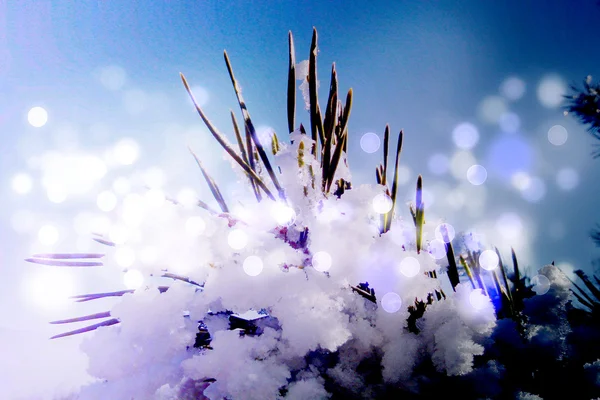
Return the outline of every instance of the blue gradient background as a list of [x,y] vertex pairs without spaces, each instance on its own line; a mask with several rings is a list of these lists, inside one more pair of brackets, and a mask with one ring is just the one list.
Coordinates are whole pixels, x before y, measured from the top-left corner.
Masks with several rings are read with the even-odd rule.
[[[536,95],[536,87],[546,74],[557,74],[568,84],[581,82],[588,74],[597,74],[600,61],[597,26],[600,9],[593,1],[374,1],[285,2],[281,1],[54,1],[0,0],[0,221],[0,324],[6,328],[55,333],[43,321],[90,309],[40,310],[27,301],[23,288],[33,266],[22,261],[35,250],[36,233],[17,234],[10,222],[16,209],[29,209],[45,221],[65,220],[65,233],[56,250],[71,251],[76,237],[70,223],[77,211],[96,207],[94,193],[109,187],[114,177],[142,167],[159,166],[168,173],[167,192],[190,184],[208,201],[211,197],[184,144],[174,133],[197,128],[199,137],[190,142],[226,191],[232,176],[216,142],[206,134],[177,76],[181,70],[193,85],[205,87],[210,97],[204,109],[222,131],[231,134],[228,109],[238,109],[221,54],[227,49],[255,124],[272,126],[284,139],[286,126],[287,31],[294,31],[297,61],[307,59],[313,25],[319,30],[319,68],[322,103],[328,87],[330,63],[336,61],[342,94],[351,86],[355,94],[350,126],[350,161],[355,184],[375,182],[374,171],[382,153],[366,154],[359,147],[360,136],[369,130],[382,136],[386,122],[391,124],[394,140],[400,127],[406,132],[401,164],[412,169],[411,181],[400,190],[410,196],[418,173],[423,173],[425,185],[445,179],[452,186],[454,177],[437,178],[430,173],[426,163],[434,152],[451,156],[455,149],[451,133],[456,124],[469,121],[479,127],[480,139],[472,154],[487,168],[491,150],[502,135],[498,126],[479,121],[477,108],[486,96],[498,95],[501,82],[514,75],[526,82],[525,96],[508,107],[521,118],[520,137],[525,140],[532,155],[531,169],[546,182],[547,194],[538,204],[531,204],[492,173],[485,184],[487,196],[484,217],[493,220],[504,211],[516,212],[536,225],[529,234],[532,250],[520,263],[536,268],[555,259],[589,271],[596,252],[587,234],[600,218],[598,185],[600,165],[590,157],[592,140],[578,123],[559,108],[543,108]],[[26,161],[49,150],[60,150],[63,144],[54,134],[66,126],[76,133],[80,151],[101,151],[125,135],[139,142],[142,154],[137,164],[101,181],[90,196],[59,204],[49,203],[39,184],[39,171],[32,170]],[[74,271],[82,291],[121,289],[113,272]],[[97,78],[100,70],[113,64],[126,70],[127,78],[122,90],[108,91]],[[552,175],[561,167],[575,167],[581,180],[573,191],[559,191]],[[11,190],[11,178],[19,172],[29,172],[35,179],[32,193],[22,196]],[[43,128],[33,128],[27,122],[27,111],[35,105],[48,109],[49,121]],[[128,90],[142,90],[147,99],[138,112],[128,112],[122,101]],[[552,146],[546,138],[549,127],[561,123],[570,134],[565,146]],[[461,229],[470,223],[461,214],[439,215],[432,204],[431,211]],[[564,224],[564,238],[552,239],[548,233],[550,222]],[[309,119],[299,99],[297,115],[305,123]],[[501,251],[506,255],[511,246],[500,243]]]

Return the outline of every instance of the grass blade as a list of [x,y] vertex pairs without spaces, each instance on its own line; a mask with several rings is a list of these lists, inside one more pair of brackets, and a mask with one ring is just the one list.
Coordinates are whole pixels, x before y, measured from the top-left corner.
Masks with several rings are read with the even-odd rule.
[[203,287],[203,285],[196,282],[187,277],[172,273],[166,272],[161,275],[161,277],[170,278],[175,280],[179,280],[199,287]]
[[454,252],[452,244],[449,240],[447,243],[445,237],[445,246],[448,263],[449,263],[448,268],[448,276],[453,289],[454,291],[456,286],[460,283],[460,280],[457,266]]
[[395,213],[395,208],[397,201],[398,176],[399,161],[402,149],[403,135],[403,130],[400,130],[398,138],[397,148],[396,155],[394,171],[394,176],[392,184],[392,190],[391,194],[392,204],[392,208],[390,211],[390,216],[387,220],[387,225],[385,228],[386,233],[391,227],[391,223],[393,216],[394,211]]
[[105,311],[107,312],[103,312],[84,316],[80,317],[62,320],[52,321],[48,323],[52,324],[63,324],[80,322],[95,319],[110,317],[111,315],[109,311]]
[[315,146],[313,155],[316,157],[318,153],[319,141],[322,147],[324,144],[324,138],[322,122],[317,113],[318,105],[317,80],[317,67],[316,63],[317,51],[317,41],[318,37],[316,28],[313,27],[313,32],[309,56],[308,73],[309,95],[310,107],[311,137],[315,142]]
[[[234,113],[231,109],[230,111],[231,118],[234,129],[234,131],[240,152],[243,161],[248,164],[249,162],[248,156],[244,145]],[[260,192],[259,192],[252,176],[247,173],[246,174],[248,177],[253,191],[258,202],[261,200]]]
[[190,153],[192,154],[206,181],[215,199],[223,212],[228,213],[229,210],[220,191],[218,187],[212,178],[208,174],[204,168],[201,162],[194,152],[189,148]]
[[465,270],[470,281],[473,289],[477,289],[475,282],[474,276],[472,271],[465,259],[461,254],[459,257],[459,261]]
[[422,201],[422,177],[423,176],[419,175],[417,180],[416,195],[416,202],[415,217],[417,226],[416,227],[416,241],[417,253],[419,254],[421,250],[422,246],[422,242],[424,219],[424,205]]
[[134,293],[135,290],[129,289],[130,290],[125,290],[113,292],[98,293],[81,295],[71,296],[70,299],[79,299],[75,302],[84,302],[102,298],[109,297],[119,297],[125,294],[130,293]]
[[47,254],[35,254],[31,257],[35,258],[58,259],[87,259],[92,258],[92,259],[104,257],[104,254],[88,253],[49,253]]
[[596,297],[597,301],[600,301],[600,291],[590,280],[585,273],[581,270],[576,270],[575,273],[583,282],[590,292]]
[[288,34],[289,50],[289,63],[288,76],[287,99],[287,107],[288,127],[289,133],[294,132],[295,120],[296,96],[296,90],[295,63],[296,65],[295,56],[295,50],[292,32],[290,30]]
[[198,113],[213,136],[225,150],[247,173],[251,175],[258,185],[267,195],[270,199],[275,200],[274,197],[262,180],[248,164],[243,161],[227,143],[221,134],[206,116],[195,99],[184,75],[180,73],[180,76],[185,87],[188,93],[191,98]]
[[95,330],[100,327],[114,325],[120,322],[118,319],[114,318],[109,320],[108,320],[95,324],[91,325],[87,327],[71,331],[57,335],[51,337],[50,339],[55,339],[59,338],[66,337],[82,333],[89,332]]
[[54,259],[46,259],[28,258],[24,260],[27,262],[45,265],[63,267],[88,267],[103,266],[103,262],[91,261],[66,261]]
[[224,53],[224,57],[226,64],[237,98],[244,120],[245,125],[249,132],[255,145],[261,160],[263,163],[281,199],[285,201],[285,197],[283,189],[280,185],[273,169],[262,144],[259,139],[251,119],[237,82],[233,73],[232,67],[226,51]]
[[499,260],[499,264],[500,270],[502,274],[504,284],[506,288],[507,293],[511,306],[514,305],[514,301],[512,295],[509,284],[508,279],[505,268],[503,264],[502,258],[497,248],[495,248],[495,250]]
[[386,124],[386,125],[384,133],[383,156],[383,160],[382,183],[385,187],[387,184],[387,173],[388,163],[389,143],[389,139],[390,131],[389,124]]

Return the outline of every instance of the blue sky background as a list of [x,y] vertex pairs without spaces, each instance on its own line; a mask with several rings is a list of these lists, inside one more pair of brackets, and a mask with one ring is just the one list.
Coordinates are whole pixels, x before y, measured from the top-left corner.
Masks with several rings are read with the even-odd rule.
[[[72,251],[77,238],[72,222],[79,211],[96,209],[95,194],[110,187],[115,178],[154,166],[164,169],[168,179],[165,189],[174,192],[186,185],[194,187],[205,201],[211,197],[184,144],[190,143],[228,194],[232,182],[228,163],[221,159],[220,149],[204,129],[181,84],[177,73],[184,72],[193,86],[201,86],[208,94],[205,110],[221,130],[230,134],[229,108],[238,111],[221,53],[227,49],[255,124],[274,128],[285,139],[286,117],[287,31],[294,32],[297,62],[307,59],[313,25],[319,30],[319,72],[321,80],[321,102],[326,97],[331,63],[336,62],[342,94],[353,87],[354,103],[350,124],[350,162],[356,184],[375,182],[374,169],[381,159],[381,151],[369,155],[360,149],[360,136],[371,131],[382,137],[385,124],[391,124],[394,140],[401,127],[406,132],[401,164],[411,169],[410,181],[399,190],[409,201],[418,172],[436,197],[429,211],[462,230],[488,219],[493,227],[498,217],[507,211],[521,216],[532,251],[524,252],[520,263],[537,268],[554,260],[588,270],[596,253],[587,233],[600,218],[598,185],[600,165],[590,157],[592,141],[573,118],[564,116],[560,107],[543,107],[537,95],[538,84],[549,76],[558,76],[565,84],[579,83],[588,75],[598,74],[600,53],[594,50],[598,41],[597,24],[600,8],[594,1],[401,1],[389,2],[177,1],[0,1],[0,191],[3,205],[0,209],[0,325],[29,330],[41,328],[48,319],[90,310],[83,308],[44,309],[27,300],[27,279],[41,269],[21,261],[39,248],[36,234],[42,222],[60,225],[61,238],[54,251]],[[82,152],[100,155],[123,136],[137,140],[141,155],[136,165],[109,172],[87,195],[71,198],[61,204],[50,203],[40,182],[39,157],[49,151]],[[453,128],[466,121],[477,126],[480,138],[471,153],[489,172],[488,180],[477,191],[465,193],[467,199],[487,192],[483,213],[444,209],[444,188],[460,188],[460,181],[449,175],[436,176],[428,168],[428,159],[435,153],[454,155]],[[525,81],[525,94],[517,101],[505,101],[507,110],[519,116],[521,125],[517,133],[507,134],[495,123],[486,123],[481,117],[482,102],[490,96],[500,96],[500,85],[510,76]],[[496,171],[493,150],[504,139],[523,145],[526,153],[510,150],[501,152],[502,168],[521,166],[545,182],[547,192],[539,202],[530,203]],[[73,271],[81,291],[122,289],[115,268],[99,271]],[[579,184],[571,190],[561,190],[554,181],[558,169],[568,167],[578,172]],[[116,67],[125,73],[124,85],[113,91],[102,84],[102,74]],[[27,123],[27,112],[36,105],[47,109],[49,122],[39,129]],[[33,177],[32,192],[22,195],[13,192],[12,179],[21,172]],[[559,124],[566,128],[569,140],[562,146],[553,146],[546,137],[550,127]],[[35,217],[29,229],[15,231],[15,213],[26,211]],[[515,244],[507,240],[493,242],[506,255]],[[299,97],[297,116],[305,123],[309,120]],[[91,245],[91,251],[103,251],[102,246]],[[530,162],[518,161],[530,153]],[[406,206],[398,211],[408,217]]]

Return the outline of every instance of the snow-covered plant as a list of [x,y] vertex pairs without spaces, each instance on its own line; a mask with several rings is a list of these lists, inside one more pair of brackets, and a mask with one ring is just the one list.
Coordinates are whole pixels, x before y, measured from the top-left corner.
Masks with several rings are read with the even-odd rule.
[[[464,398],[533,398],[542,391],[531,370],[544,367],[536,359],[524,364],[514,363],[523,349],[545,361],[568,356],[568,284],[554,265],[541,269],[536,286],[544,288],[537,296],[521,273],[513,251],[513,274],[507,274],[498,250],[486,250],[466,233],[454,236],[445,222],[437,227],[425,218],[421,176],[417,178],[414,204],[409,205],[412,218],[406,222],[396,214],[399,162],[402,149],[403,131],[398,136],[390,188],[388,165],[390,128],[384,130],[383,162],[376,169],[377,184],[352,186],[347,154],[352,88],[341,102],[335,63],[332,68],[329,95],[322,111],[317,96],[317,33],[314,29],[308,61],[296,64],[293,39],[290,32],[287,110],[289,142],[273,134],[266,138],[257,133],[226,53],[225,60],[243,118],[243,135],[232,111],[231,117],[237,148],[213,125],[195,99],[184,75],[182,81],[205,125],[233,162],[233,167],[249,195],[227,201],[197,155],[191,152],[221,211],[200,200],[193,205],[176,202],[152,188],[145,194],[130,194],[118,207],[112,232],[95,236],[95,240],[123,254],[144,254],[143,261],[125,274],[146,279],[139,289],[75,296],[81,302],[117,296],[122,300],[109,311],[53,323],[68,323],[104,319],[98,323],[56,337],[96,330],[81,346],[89,358],[89,373],[99,380],[79,392],[79,399],[314,399],[437,398],[451,394]],[[55,266],[101,266],[103,254],[40,254],[28,261]],[[310,134],[295,119],[297,77],[310,118]],[[594,359],[585,364],[590,375],[598,370]]]

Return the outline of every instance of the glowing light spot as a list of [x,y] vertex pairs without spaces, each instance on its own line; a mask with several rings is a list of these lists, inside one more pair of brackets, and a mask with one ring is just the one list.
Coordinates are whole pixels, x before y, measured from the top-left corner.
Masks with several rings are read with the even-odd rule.
[[257,256],[252,255],[246,258],[243,263],[243,268],[245,273],[250,276],[257,276],[262,272],[263,268],[263,261]]
[[193,216],[188,218],[185,224],[185,229],[187,233],[193,236],[199,236],[205,231],[206,227],[205,221],[199,216]]
[[130,182],[127,178],[123,177],[118,177],[113,183],[112,187],[115,193],[119,194],[120,195],[124,195],[130,192],[131,188],[131,186]]
[[136,257],[134,250],[131,247],[121,246],[116,248],[114,255],[115,261],[120,267],[127,268],[134,264]]
[[505,101],[502,97],[496,96],[490,96],[483,99],[479,106],[479,117],[485,122],[494,124],[499,122],[501,116],[507,112],[507,107]]
[[271,146],[271,143],[275,134],[275,130],[272,127],[268,126],[258,126],[260,127],[256,128],[256,133],[259,140],[261,144],[268,148],[272,147]]
[[416,258],[412,257],[405,257],[400,263],[400,272],[407,277],[414,277],[419,273],[420,269],[420,263]]
[[233,229],[228,235],[228,242],[229,246],[235,250],[241,250],[247,245],[248,241],[247,235],[244,231],[237,229]]
[[453,140],[456,146],[461,149],[465,150],[469,150],[473,148],[477,143],[479,139],[479,133],[477,129],[473,124],[469,123],[462,123],[455,127],[452,133]]
[[381,305],[384,310],[389,313],[394,313],[400,310],[402,303],[401,297],[396,293],[392,292],[388,292],[382,297],[381,301]]
[[11,219],[11,225],[14,231],[18,233],[26,233],[32,230],[35,223],[35,216],[31,211],[27,210],[18,210],[12,214]]
[[483,166],[479,165],[472,165],[467,171],[467,178],[470,183],[477,186],[482,184],[486,181],[487,177],[487,170]]
[[194,86],[191,88],[193,94],[196,101],[200,107],[203,107],[208,104],[208,103],[210,99],[210,95],[208,91],[203,87],[199,86]]
[[466,202],[466,198],[465,194],[461,190],[457,188],[449,192],[447,196],[447,201],[449,206],[456,210],[457,210],[464,206],[465,202]]
[[65,189],[61,186],[57,185],[55,186],[47,187],[46,194],[50,202],[58,204],[64,202],[67,198],[67,194]]
[[182,188],[178,193],[176,197],[177,202],[186,208],[193,208],[197,206],[198,200],[198,195],[193,189],[189,188]]
[[491,271],[498,267],[499,258],[495,251],[489,250],[484,250],[479,257],[479,265],[486,270]]
[[144,277],[142,273],[138,270],[134,269],[130,269],[123,275],[123,282],[125,286],[129,289],[138,289],[143,285],[144,281]]
[[166,197],[164,193],[159,189],[149,189],[144,196],[147,206],[152,209],[156,209],[161,207],[166,201]]
[[556,177],[556,181],[559,188],[563,190],[568,191],[573,189],[578,186],[579,182],[579,175],[575,169],[571,168],[564,168],[559,170]]
[[511,212],[507,212],[502,214],[496,221],[496,228],[498,231],[504,238],[509,240],[518,238],[522,234],[523,225],[520,217],[516,214]]
[[363,135],[360,140],[360,145],[363,151],[370,154],[375,152],[379,150],[381,143],[381,141],[378,135],[372,132],[368,132]]
[[411,175],[411,171],[408,167],[404,166],[399,166],[398,169],[398,183],[399,185],[403,185],[409,182]]
[[166,174],[161,168],[157,167],[151,167],[143,173],[143,177],[142,178],[145,184],[146,185],[151,188],[159,188],[163,187],[166,182]]
[[530,171],[533,165],[534,155],[532,147],[528,141],[519,135],[513,134],[503,134],[494,140],[489,148],[487,156],[486,165],[488,173],[492,173],[504,179],[509,180],[515,172]]
[[130,238],[131,234],[131,230],[127,226],[121,225],[115,225],[110,228],[108,234],[109,239],[116,244],[122,244],[126,242]]
[[443,175],[447,173],[449,169],[450,165],[450,160],[446,155],[437,153],[431,156],[428,161],[428,167],[431,172],[436,175]]
[[147,211],[146,204],[142,196],[136,193],[133,193],[126,196],[123,201],[121,211],[121,215],[124,222],[131,227],[135,227],[140,225],[143,221]]
[[475,289],[470,293],[469,297],[470,305],[477,310],[481,310],[485,308],[489,303],[489,298],[483,293],[481,289]]
[[553,75],[548,75],[542,79],[537,88],[537,95],[538,99],[543,106],[549,108],[556,108],[563,102],[567,87],[564,81],[559,76]]
[[154,264],[157,260],[158,258],[158,254],[157,250],[153,247],[145,247],[140,250],[139,255],[139,259],[142,264],[146,265],[150,265]]
[[434,239],[429,242],[429,246],[428,251],[431,257],[436,260],[440,260],[445,258],[447,253],[446,252],[446,248],[445,244],[442,240]]
[[115,145],[113,150],[115,159],[119,164],[124,165],[130,165],[134,163],[137,159],[139,155],[139,147],[136,141],[130,138],[126,138],[121,140]]
[[449,243],[454,239],[455,235],[455,230],[453,226],[447,223],[443,223],[439,225],[438,225],[435,230],[435,235],[436,239],[444,243]]
[[452,157],[450,163],[450,170],[452,174],[456,179],[460,180],[464,179],[468,170],[472,165],[477,164],[475,157],[470,152],[466,151],[456,151]]
[[521,193],[522,197],[527,201],[532,203],[536,203],[540,201],[544,197],[546,193],[546,186],[544,182],[540,178],[536,177],[532,177],[530,185],[525,189]]
[[523,97],[525,92],[526,88],[525,82],[521,79],[517,77],[509,77],[503,81],[500,87],[500,93],[507,99],[511,101],[516,101]]
[[324,272],[330,269],[332,263],[332,259],[330,254],[324,251],[319,251],[314,254],[312,258],[312,264],[315,269],[320,272]]
[[26,194],[30,192],[33,186],[33,182],[31,176],[25,173],[18,173],[13,177],[12,182],[12,188],[14,192],[21,195]]
[[112,211],[116,207],[117,203],[117,198],[112,192],[108,191],[104,191],[99,194],[97,198],[97,205],[100,210],[106,212]]
[[59,239],[59,233],[56,227],[52,225],[44,225],[39,229],[38,234],[38,239],[40,243],[47,246],[51,246],[57,243]]
[[527,173],[520,171],[515,173],[514,173],[511,178],[511,183],[514,187],[520,191],[523,191],[527,189],[531,184],[531,178]]
[[118,66],[114,65],[110,65],[101,69],[99,74],[99,78],[102,85],[107,89],[112,91],[116,91],[120,89],[125,85],[126,79],[126,73],[124,69]]
[[544,275],[538,274],[533,277],[532,278],[530,282],[533,286],[532,290],[537,293],[535,294],[537,295],[542,295],[546,294],[549,290],[551,285],[549,279]]
[[560,146],[565,144],[568,138],[568,133],[566,129],[561,125],[553,125],[548,131],[548,141],[552,144],[556,146]]
[[296,218],[296,213],[294,209],[280,202],[276,202],[273,206],[271,210],[274,218],[276,222],[280,225],[290,225],[294,223]]
[[384,193],[380,193],[374,197],[372,204],[373,204],[373,208],[376,212],[380,214],[384,214],[388,212],[392,209],[393,205],[392,199],[388,195]]
[[47,123],[48,119],[48,113],[44,108],[40,107],[34,107],[29,110],[27,117],[29,124],[33,126],[38,128],[43,126]]
[[510,112],[506,112],[508,113],[503,114],[499,121],[499,124],[502,131],[508,133],[515,133],[520,129],[521,123],[519,116],[517,114]]
[[44,269],[25,281],[27,285],[25,289],[27,293],[27,298],[31,300],[35,305],[45,309],[54,309],[69,304],[71,300],[68,298],[74,294],[75,284],[72,274],[68,271],[55,269]]
[[148,97],[145,92],[139,89],[132,89],[126,91],[123,95],[122,99],[124,108],[129,114],[133,115],[137,115],[141,113],[146,109],[148,101]]

